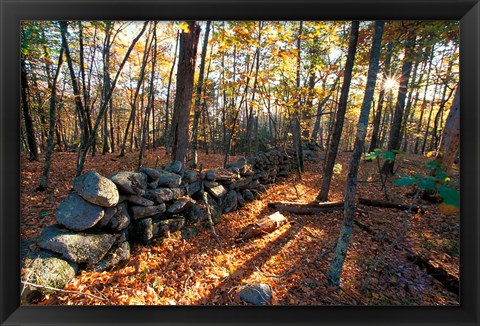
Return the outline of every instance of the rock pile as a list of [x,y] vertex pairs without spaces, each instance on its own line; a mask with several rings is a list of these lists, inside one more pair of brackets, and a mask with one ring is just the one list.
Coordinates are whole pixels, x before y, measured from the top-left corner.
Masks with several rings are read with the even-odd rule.
[[[130,243],[135,242],[149,244],[155,239],[167,237],[173,232],[182,230],[182,236],[189,238],[197,233],[196,225],[206,220],[209,212],[214,223],[220,222],[222,213],[229,213],[256,199],[278,177],[287,177],[297,166],[293,150],[273,149],[254,157],[243,158],[222,168],[202,172],[186,169],[180,161],[174,161],[159,169],[145,167],[136,172],[128,171],[120,171],[106,178],[94,171],[89,171],[73,180],[73,190],[59,206],[56,212],[57,224],[46,227],[38,238],[25,241],[22,245],[22,279],[25,283],[22,293],[22,303],[34,302],[55,288],[63,288],[80,269],[102,271],[122,267],[130,259]],[[30,284],[36,284],[43,287],[37,287]]]

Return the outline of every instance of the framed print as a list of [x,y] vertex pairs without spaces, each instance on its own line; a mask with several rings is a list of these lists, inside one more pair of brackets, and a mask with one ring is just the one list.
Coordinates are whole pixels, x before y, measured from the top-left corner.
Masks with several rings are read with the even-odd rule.
[[318,0],[295,2],[290,0],[68,1],[29,1],[1,0],[0,210],[1,290],[0,320],[2,325],[102,324],[190,324],[451,325],[479,325],[479,264],[479,98],[480,4],[475,0],[384,1]]

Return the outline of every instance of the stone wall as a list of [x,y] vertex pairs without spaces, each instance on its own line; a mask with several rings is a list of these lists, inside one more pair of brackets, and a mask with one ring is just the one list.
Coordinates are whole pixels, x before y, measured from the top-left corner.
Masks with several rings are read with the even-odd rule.
[[[288,149],[272,149],[255,157],[243,158],[222,168],[200,172],[185,168],[181,162],[173,161],[161,169],[143,168],[136,172],[120,171],[107,178],[93,171],[89,171],[73,180],[73,190],[59,206],[56,212],[57,223],[44,228],[38,238],[22,242],[22,281],[28,282],[22,286],[22,303],[31,303],[39,300],[53,288],[63,288],[75,275],[80,269],[100,271],[123,267],[130,260],[130,243],[134,242],[146,244],[168,236],[173,232],[181,231],[185,238],[195,235],[197,225],[206,224],[208,210],[214,223],[220,223],[222,214],[231,212],[256,199],[271,184],[279,177],[287,177],[293,169],[297,168],[294,152]],[[42,289],[28,283],[42,285]]]

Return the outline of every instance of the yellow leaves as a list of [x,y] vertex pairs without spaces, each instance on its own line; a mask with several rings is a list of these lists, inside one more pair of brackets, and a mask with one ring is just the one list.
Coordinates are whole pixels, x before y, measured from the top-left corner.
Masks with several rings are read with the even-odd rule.
[[179,30],[183,33],[190,33],[190,29],[189,28],[188,23],[184,22],[180,22],[182,23],[179,23],[177,27],[178,27]]

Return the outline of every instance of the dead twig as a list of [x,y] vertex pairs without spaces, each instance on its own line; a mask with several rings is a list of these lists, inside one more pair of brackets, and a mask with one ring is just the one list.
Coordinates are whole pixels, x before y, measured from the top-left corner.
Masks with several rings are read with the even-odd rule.
[[42,289],[57,291],[59,292],[66,293],[81,295],[88,296],[102,301],[106,301],[110,303],[111,303],[111,301],[105,298],[100,297],[89,293],[86,293],[78,291],[66,290],[37,284],[25,281],[22,281],[23,284],[29,286],[33,286],[37,288]]

